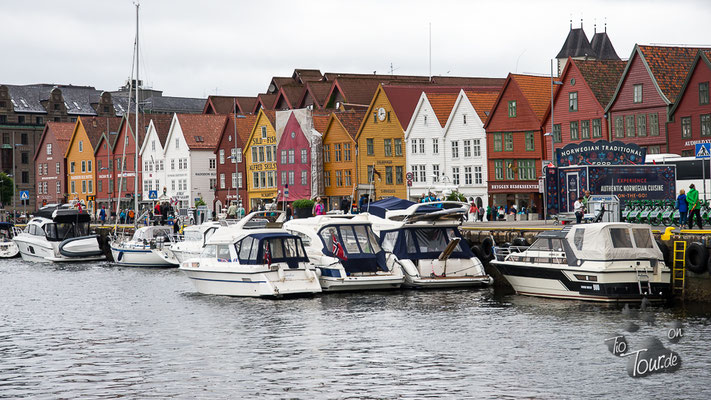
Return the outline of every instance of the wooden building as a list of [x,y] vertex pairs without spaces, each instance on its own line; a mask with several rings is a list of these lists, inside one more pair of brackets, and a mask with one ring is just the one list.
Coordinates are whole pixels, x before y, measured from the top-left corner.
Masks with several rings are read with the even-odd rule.
[[324,188],[325,197],[332,208],[341,203],[344,198],[352,201],[356,193],[357,180],[356,167],[356,143],[355,138],[365,115],[365,110],[351,110],[345,112],[331,113],[324,130],[323,142]]
[[275,112],[271,110],[265,110],[260,108],[243,151],[243,156],[245,161],[248,199],[245,209],[250,210],[255,210],[267,203],[274,201],[277,197],[277,191],[276,172],[277,168],[276,157],[276,149]]
[[35,176],[35,182],[37,183],[36,198],[35,204],[39,206],[54,203],[65,203],[67,192],[65,154],[75,126],[77,122],[47,122],[42,135],[39,141],[36,153],[33,161],[36,169]]
[[711,49],[699,50],[693,62],[682,87],[670,111],[670,121],[667,125],[669,136],[669,153],[677,154],[683,156],[694,156],[695,147],[696,143],[711,143],[711,104],[709,100],[709,82],[711,82]]
[[243,154],[243,150],[256,121],[257,117],[251,114],[230,114],[215,151],[217,162],[217,176],[218,182],[215,194],[215,211],[220,212],[227,208],[232,201],[236,201],[240,204],[247,204],[247,191],[245,161]]

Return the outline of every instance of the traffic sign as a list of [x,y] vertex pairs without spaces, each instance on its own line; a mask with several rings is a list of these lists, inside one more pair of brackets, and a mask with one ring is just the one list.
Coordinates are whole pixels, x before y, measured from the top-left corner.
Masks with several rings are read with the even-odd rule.
[[289,188],[287,187],[285,187],[284,192],[284,196],[287,197],[288,197],[289,193]]
[[697,159],[711,158],[711,143],[701,143],[695,145],[695,154]]
[[149,190],[149,194],[148,198],[152,200],[155,199],[157,199],[158,195],[157,194],[157,190]]
[[414,177],[413,173],[411,172],[407,172],[406,174],[406,178],[408,181],[412,181]]
[[20,199],[23,200],[29,200],[29,191],[27,190],[23,190],[25,191],[20,191]]
[[412,186],[413,181],[411,179],[407,179],[407,186],[410,187]]

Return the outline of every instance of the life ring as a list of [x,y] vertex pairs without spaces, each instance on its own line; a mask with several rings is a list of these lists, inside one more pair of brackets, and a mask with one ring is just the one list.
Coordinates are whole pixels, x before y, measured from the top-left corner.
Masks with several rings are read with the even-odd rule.
[[674,261],[670,258],[671,254],[668,247],[664,242],[660,240],[656,240],[656,243],[659,249],[663,255],[663,259],[665,263],[667,266],[671,266],[673,262]]
[[700,274],[706,271],[709,257],[709,251],[703,244],[698,242],[695,242],[690,244],[687,248],[685,256],[686,258],[686,269],[692,272]]
[[482,256],[487,260],[489,260],[493,258],[493,249],[494,243],[492,238],[490,237],[486,237],[481,243]]

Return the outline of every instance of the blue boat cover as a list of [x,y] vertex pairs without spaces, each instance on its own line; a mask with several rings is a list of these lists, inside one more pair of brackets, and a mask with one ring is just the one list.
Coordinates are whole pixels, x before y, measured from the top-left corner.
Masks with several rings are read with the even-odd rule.
[[[388,269],[385,256],[385,252],[381,249],[376,253],[370,253],[362,251],[360,242],[356,241],[356,245],[359,250],[358,252],[352,252],[348,250],[347,246],[342,247],[347,259],[339,259],[347,275],[351,275],[351,273],[374,272],[383,271],[387,273]],[[323,244],[322,252],[326,255],[339,258],[333,252],[333,247],[325,243],[321,233],[325,228],[334,228],[338,231],[337,238],[338,242],[342,245],[345,243],[342,231],[342,229],[353,229],[354,226],[361,226],[371,232],[372,231],[369,225],[347,225],[327,225],[317,233]],[[356,230],[351,230],[353,236],[357,235]],[[372,240],[368,236],[365,240]]]
[[[380,241],[382,247],[386,235],[398,234],[393,244],[392,253],[400,259],[418,260],[423,259],[437,259],[446,246],[444,243],[426,243],[427,235],[436,234],[440,241],[445,240],[448,245],[450,241],[445,233],[447,231],[451,232],[456,237],[462,238],[456,250],[450,255],[450,259],[458,259],[473,258],[474,255],[461,236],[458,229],[450,227],[414,227],[410,228],[403,228],[381,232]],[[435,248],[430,249],[433,244]]]
[[[381,218],[385,218],[385,212],[389,210],[404,210],[417,203],[395,197],[390,197],[370,203],[369,210],[366,202],[361,208],[361,212],[368,212]],[[418,209],[418,212],[426,212],[439,211],[440,208],[433,206],[423,206]]]

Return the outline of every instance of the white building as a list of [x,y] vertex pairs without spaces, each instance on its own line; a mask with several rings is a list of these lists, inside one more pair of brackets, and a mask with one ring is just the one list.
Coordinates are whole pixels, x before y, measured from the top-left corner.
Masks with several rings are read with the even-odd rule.
[[217,183],[216,172],[216,158],[214,153],[227,120],[225,115],[175,114],[166,139],[163,154],[165,176],[164,185],[168,196],[177,203],[179,208],[194,207],[196,199],[202,199],[208,207],[212,207]]
[[141,198],[145,200],[150,200],[149,195],[150,191],[156,190],[159,197],[162,194],[163,188],[166,188],[166,173],[164,153],[164,146],[167,134],[171,126],[161,126],[162,124],[153,118],[149,123],[144,140],[139,151],[140,158],[143,162],[141,178],[142,178],[142,194]]

